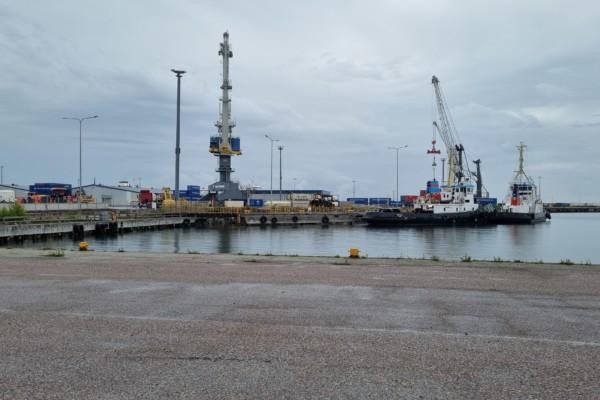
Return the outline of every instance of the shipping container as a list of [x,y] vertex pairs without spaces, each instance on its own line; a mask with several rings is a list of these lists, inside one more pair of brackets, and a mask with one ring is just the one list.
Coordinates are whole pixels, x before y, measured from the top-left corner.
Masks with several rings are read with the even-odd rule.
[[244,206],[244,201],[240,200],[226,200],[224,203],[224,207],[229,208],[243,208]]
[[387,205],[391,202],[391,198],[369,198],[369,205]]
[[35,183],[29,186],[29,192],[34,194],[50,196],[72,196],[72,187],[70,184],[54,183]]
[[218,136],[213,136],[211,137],[210,138],[210,144],[209,146],[211,150],[218,150],[220,145],[220,137]]
[[264,200],[262,199],[249,199],[249,206],[255,208],[260,208],[264,206]]
[[232,137],[231,140],[231,147],[232,151],[236,151],[237,152],[241,151],[240,140],[240,138],[238,137]]
[[263,204],[267,207],[289,207],[291,206],[291,202],[288,200],[280,200],[276,201],[267,201]]
[[369,199],[367,198],[347,198],[347,201],[358,205],[368,205],[369,203]]
[[495,205],[497,204],[497,198],[480,198],[476,200],[478,204],[483,206],[488,204]]

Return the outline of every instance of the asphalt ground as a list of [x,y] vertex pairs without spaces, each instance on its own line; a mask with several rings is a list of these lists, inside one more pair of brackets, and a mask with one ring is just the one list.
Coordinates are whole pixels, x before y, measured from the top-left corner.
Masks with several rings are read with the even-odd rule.
[[48,257],[45,252],[0,249],[0,399],[154,399],[176,398],[269,399],[292,398],[511,399],[600,399],[600,267],[473,262],[459,263],[413,260],[235,256],[230,255],[69,252],[63,257]]

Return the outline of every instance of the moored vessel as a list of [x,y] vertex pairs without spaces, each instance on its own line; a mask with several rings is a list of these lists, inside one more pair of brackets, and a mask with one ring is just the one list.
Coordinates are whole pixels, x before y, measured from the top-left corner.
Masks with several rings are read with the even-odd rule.
[[490,222],[500,224],[528,224],[544,222],[551,216],[544,208],[541,198],[540,189],[535,183],[534,179],[527,175],[524,169],[524,152],[526,147],[522,142],[518,147],[519,155],[518,167],[513,178],[510,182],[508,192],[506,197],[504,203],[499,206],[494,214],[490,216]]

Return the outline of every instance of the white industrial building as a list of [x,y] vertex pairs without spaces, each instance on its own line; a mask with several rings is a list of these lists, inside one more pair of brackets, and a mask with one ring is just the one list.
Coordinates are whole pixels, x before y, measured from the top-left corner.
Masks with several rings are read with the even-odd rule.
[[139,189],[129,186],[108,186],[100,184],[84,185],[83,190],[86,195],[90,195],[94,197],[96,204],[100,204],[113,207],[137,206],[139,201]]
[[15,192],[15,197],[27,198],[27,196],[29,192],[29,188],[13,184],[0,184],[0,190],[11,190]]

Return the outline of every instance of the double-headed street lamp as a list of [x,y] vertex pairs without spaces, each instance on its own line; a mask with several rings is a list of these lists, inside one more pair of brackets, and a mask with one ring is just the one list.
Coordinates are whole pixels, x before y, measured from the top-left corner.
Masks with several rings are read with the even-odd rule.
[[69,120],[74,120],[79,122],[79,193],[78,198],[79,208],[81,208],[82,183],[82,125],[85,120],[98,118],[98,114],[93,116],[90,116],[81,118],[73,117],[62,117],[62,119]]
[[279,139],[275,139],[270,136],[271,135],[265,134],[265,138],[269,139],[271,145],[270,166],[270,199],[272,202],[273,188],[273,156],[274,146],[273,148],[274,142],[279,142]]
[[403,146],[397,147],[390,146],[388,149],[397,151],[396,152],[396,201],[398,201],[399,197],[399,190],[398,192],[399,186],[399,150],[402,149],[409,147],[406,145]]

